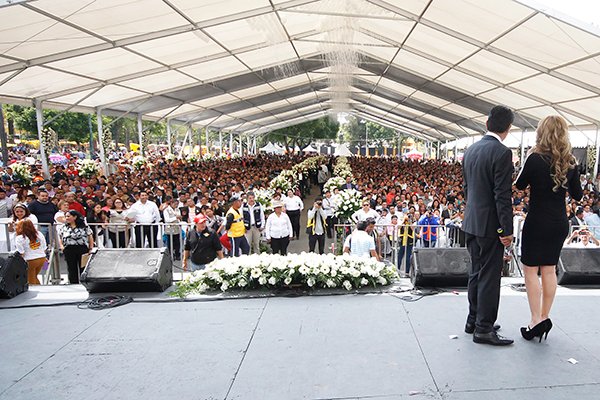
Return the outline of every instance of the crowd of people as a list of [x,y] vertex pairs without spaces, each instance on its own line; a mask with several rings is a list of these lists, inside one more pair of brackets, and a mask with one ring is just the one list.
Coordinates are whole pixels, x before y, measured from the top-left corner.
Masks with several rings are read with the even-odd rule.
[[[346,188],[358,189],[363,195],[362,206],[348,222],[359,223],[360,229],[371,236],[375,244],[374,253],[365,252],[380,259],[390,259],[393,254],[400,270],[409,273],[411,254],[414,246],[430,247],[455,245],[464,246],[464,235],[460,229],[465,207],[462,168],[459,162],[441,160],[411,161],[385,157],[349,158],[354,180],[350,179],[340,188],[324,189],[323,185],[332,174],[335,157],[328,157],[319,169],[302,178],[301,187],[305,189],[312,184],[319,185],[323,194],[312,204],[304,205],[306,190],[295,188],[283,193],[277,189],[269,210],[257,201],[254,191],[267,188],[271,179],[305,159],[304,155],[262,155],[210,160],[192,164],[181,160],[168,161],[162,154],[149,155],[149,164],[139,169],[133,166],[129,157],[110,156],[107,172],[88,178],[81,176],[77,167],[78,153],[65,152],[68,162],[51,166],[50,178],[44,180],[40,165],[31,165],[33,181],[28,187],[16,178],[10,165],[0,168],[0,218],[9,218],[8,230],[12,247],[17,234],[23,236],[23,228],[15,229],[21,220],[29,220],[43,236],[42,248],[55,243],[64,253],[71,283],[77,283],[82,256],[94,246],[121,248],[167,245],[174,260],[182,260],[183,267],[190,270],[199,269],[218,256],[266,252],[263,241],[269,242],[272,252],[286,254],[290,241],[299,239],[305,229],[309,241],[307,251],[325,252],[325,238],[333,238],[335,224],[342,222],[336,219],[335,211],[339,204],[339,191]],[[566,211],[574,227],[589,225],[590,238],[598,237],[595,226],[600,226],[599,179],[589,180],[582,175],[583,199],[567,199]],[[513,188],[512,199],[516,225],[525,217],[529,206],[530,190]],[[28,149],[18,149],[11,154],[13,159],[24,158]],[[347,241],[346,251],[356,253],[359,243],[358,238],[352,247]],[[300,226],[301,213],[307,213],[308,226]],[[26,226],[25,230],[31,243],[36,242]]]

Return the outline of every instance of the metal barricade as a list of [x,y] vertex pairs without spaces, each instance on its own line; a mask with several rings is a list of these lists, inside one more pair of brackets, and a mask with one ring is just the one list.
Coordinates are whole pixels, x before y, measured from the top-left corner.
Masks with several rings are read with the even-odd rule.
[[[459,223],[450,222],[445,225],[424,225],[412,224],[408,225],[398,224],[376,224],[371,234],[376,238],[376,249],[381,258],[392,263],[402,271],[408,270],[405,263],[410,262],[410,256],[413,248],[425,247],[438,248],[449,248],[466,247],[465,235]],[[334,254],[341,254],[348,236],[355,228],[355,224],[335,224],[334,229],[335,236],[333,249]],[[412,238],[412,246],[410,243]]]

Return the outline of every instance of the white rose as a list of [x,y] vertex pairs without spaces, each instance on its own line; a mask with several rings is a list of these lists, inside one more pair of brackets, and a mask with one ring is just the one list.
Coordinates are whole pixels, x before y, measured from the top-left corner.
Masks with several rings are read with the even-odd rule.
[[229,288],[229,284],[226,280],[225,283],[224,281],[220,288],[223,292],[227,290]]
[[382,285],[386,285],[387,284],[387,280],[383,277],[379,277],[378,279],[378,283]]
[[285,285],[289,285],[292,281],[292,278],[290,277],[286,277],[284,281]]
[[307,280],[307,283],[309,287],[313,287],[314,286],[316,282],[314,278],[313,279],[312,277]]
[[362,286],[366,286],[370,283],[369,282],[366,278],[362,278],[360,283],[361,283]]
[[261,276],[258,280],[259,284],[261,285],[265,285],[267,282],[267,278],[265,276]]
[[238,282],[238,286],[241,287],[245,287],[247,285],[247,281],[244,279],[242,279]]
[[261,276],[262,275],[262,271],[258,268],[255,268],[251,270],[251,277],[255,279]]
[[336,285],[334,281],[330,279],[329,278],[326,282],[326,285],[331,288],[331,287],[335,287]]
[[347,280],[346,279],[343,283],[344,288],[347,290],[351,290],[352,288],[352,284]]
[[271,277],[268,279],[268,283],[271,285],[275,285],[277,281],[275,277],[271,276],[273,277]]

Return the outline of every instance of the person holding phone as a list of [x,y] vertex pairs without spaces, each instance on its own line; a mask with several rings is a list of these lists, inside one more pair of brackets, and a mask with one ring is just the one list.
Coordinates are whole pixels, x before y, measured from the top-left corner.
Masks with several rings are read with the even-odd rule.
[[317,197],[313,206],[308,212],[307,234],[309,235],[309,252],[314,252],[317,242],[319,246],[318,254],[323,254],[325,245],[325,235],[327,227],[327,222],[326,224],[327,216],[323,208],[323,200],[321,197]]

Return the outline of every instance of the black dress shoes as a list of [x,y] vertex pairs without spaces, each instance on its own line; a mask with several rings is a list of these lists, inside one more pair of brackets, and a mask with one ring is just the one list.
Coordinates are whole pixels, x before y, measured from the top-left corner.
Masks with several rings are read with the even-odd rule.
[[[465,333],[470,334],[474,333],[475,329],[475,325],[476,324],[467,322],[465,326]],[[493,330],[496,331],[498,331],[501,327],[502,326],[498,324],[494,324],[493,326]]]
[[494,331],[487,333],[481,333],[475,332],[473,335],[473,342],[483,344],[487,344],[497,346],[502,346],[511,345],[514,341],[511,339],[505,338],[499,335]]

